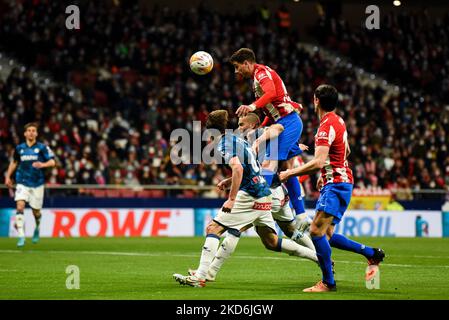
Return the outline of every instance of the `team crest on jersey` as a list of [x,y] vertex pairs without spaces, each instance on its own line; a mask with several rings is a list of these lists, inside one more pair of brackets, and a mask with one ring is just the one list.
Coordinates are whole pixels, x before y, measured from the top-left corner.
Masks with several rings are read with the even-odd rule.
[[261,73],[257,75],[256,78],[260,81],[268,77],[268,75],[264,73]]
[[21,155],[24,151],[22,148],[20,151]]
[[39,153],[39,149],[37,148],[35,148],[34,151],[35,153]]

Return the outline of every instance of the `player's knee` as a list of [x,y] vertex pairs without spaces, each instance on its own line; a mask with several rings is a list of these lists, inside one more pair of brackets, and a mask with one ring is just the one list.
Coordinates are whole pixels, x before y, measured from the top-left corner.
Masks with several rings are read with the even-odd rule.
[[284,233],[286,236],[290,238],[293,234],[295,230],[295,225],[292,223],[287,223],[289,224],[281,223],[283,224],[279,224],[279,225],[281,229]]
[[321,236],[325,234],[317,224],[313,223],[312,223],[310,227],[310,234],[312,237],[316,237]]
[[22,212],[24,211],[25,207],[25,203],[21,201],[19,203],[18,201],[16,207],[17,211]]
[[212,222],[208,224],[206,228],[206,234],[218,234],[220,231],[221,227],[217,224],[213,222]]
[[262,240],[262,241],[266,249],[274,251],[276,251],[277,247],[278,240],[277,237],[273,237],[269,236],[271,237],[267,237],[263,239]]
[[39,218],[41,215],[41,213],[39,209],[32,209],[33,215],[37,218]]

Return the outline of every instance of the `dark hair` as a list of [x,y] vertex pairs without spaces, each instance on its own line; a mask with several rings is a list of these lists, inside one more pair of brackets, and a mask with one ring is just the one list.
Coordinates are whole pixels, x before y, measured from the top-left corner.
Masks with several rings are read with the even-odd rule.
[[256,61],[255,54],[252,49],[246,48],[242,48],[233,53],[229,60],[230,63],[242,63],[245,61],[253,62],[254,63]]
[[217,129],[221,132],[224,133],[225,129],[227,128],[228,122],[228,112],[225,110],[218,110],[211,112],[208,116],[206,123],[206,128],[209,129]]
[[336,88],[330,85],[324,84],[317,87],[314,93],[315,97],[320,100],[319,101],[319,105],[322,110],[327,111],[331,111],[335,110],[336,107],[338,102],[338,92]]
[[29,122],[31,123],[27,123],[24,127],[24,131],[25,131],[30,127],[35,127],[37,132],[38,130],[38,123],[34,122]]

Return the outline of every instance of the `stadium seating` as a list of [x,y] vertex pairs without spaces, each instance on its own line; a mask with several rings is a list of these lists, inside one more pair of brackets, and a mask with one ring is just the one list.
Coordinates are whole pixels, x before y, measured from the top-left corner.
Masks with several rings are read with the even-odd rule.
[[[5,81],[0,80],[0,158],[0,171],[4,171],[13,151],[12,146],[20,140],[22,127],[26,122],[38,120],[42,125],[41,136],[56,153],[61,166],[49,173],[49,183],[142,185],[147,184],[212,184],[227,173],[209,166],[173,166],[169,160],[170,134],[173,129],[183,127],[191,130],[193,120],[204,121],[206,113],[219,107],[230,110],[253,99],[249,83],[235,79],[232,67],[225,61],[233,50],[243,46],[254,48],[259,61],[275,68],[283,78],[292,97],[306,106],[302,116],[304,124],[302,142],[312,147],[317,122],[311,101],[314,87],[325,81],[336,85],[341,94],[340,112],[347,120],[352,153],[350,157],[358,187],[365,188],[442,189],[449,184],[449,107],[443,107],[447,99],[447,90],[425,91],[414,90],[413,85],[423,85],[412,81],[399,88],[396,95],[387,94],[381,87],[355,82],[357,69],[324,59],[319,52],[312,54],[298,47],[299,35],[294,32],[287,35],[264,27],[264,22],[252,12],[233,15],[210,12],[201,7],[187,12],[155,7],[149,15],[144,15],[135,7],[99,9],[96,2],[89,2],[82,19],[97,22],[88,24],[75,35],[44,23],[48,19],[55,20],[63,14],[62,3],[25,1],[21,9],[3,13],[3,22],[0,28],[0,46],[29,66],[50,72],[60,84],[44,90],[34,82],[31,71],[14,70]],[[369,52],[367,60],[355,59],[365,54],[351,55],[355,40],[333,39],[321,38],[323,44],[348,55],[359,63],[390,78],[387,63],[382,64],[364,38],[362,52]],[[188,69],[187,58],[199,48],[212,52],[216,63],[214,71],[206,77],[195,76]],[[134,192],[131,196],[165,196],[164,190]],[[124,196],[115,190],[96,190],[94,195]],[[441,89],[447,88],[447,76],[432,80]],[[314,176],[305,185],[308,194],[313,194]],[[437,60],[445,59],[447,72],[448,51],[446,47]],[[194,197],[194,192],[180,192],[175,196]],[[204,31],[202,21],[208,21],[212,27]],[[412,59],[414,52],[409,52],[403,59]],[[378,34],[380,41],[388,41],[383,34]],[[37,22],[32,25],[28,21],[32,15]],[[242,29],[252,32],[243,35],[238,31]],[[36,50],[25,50],[31,43]],[[73,87],[83,93],[77,97]],[[236,125],[236,118],[231,118],[231,124]],[[120,9],[120,20],[115,14]],[[344,29],[337,34],[344,36]],[[19,14],[25,10],[31,14]]]

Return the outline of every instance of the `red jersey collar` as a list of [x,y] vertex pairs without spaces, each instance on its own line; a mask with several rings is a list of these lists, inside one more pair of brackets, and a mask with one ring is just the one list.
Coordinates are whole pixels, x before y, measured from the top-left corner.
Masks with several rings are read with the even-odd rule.
[[320,122],[321,125],[325,120],[326,119],[330,116],[328,115],[335,114],[335,113],[334,111],[330,111],[332,112],[328,112],[324,117],[323,116]]
[[254,77],[254,75],[257,69],[258,69],[262,66],[261,65],[256,63],[255,62],[254,67],[252,74],[252,77]]

